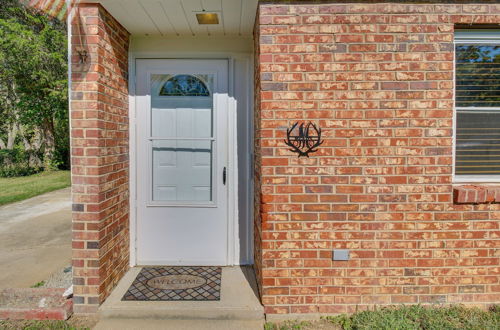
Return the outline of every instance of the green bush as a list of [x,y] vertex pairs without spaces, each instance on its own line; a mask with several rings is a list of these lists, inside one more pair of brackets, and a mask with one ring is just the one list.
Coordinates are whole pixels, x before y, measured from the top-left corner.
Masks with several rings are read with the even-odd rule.
[[21,145],[17,145],[12,149],[0,149],[0,166],[15,164],[21,164],[30,165],[30,160],[38,159],[42,156],[40,152],[30,151],[26,151]]
[[29,160],[28,155],[21,149],[17,147],[13,149],[1,149],[0,152],[0,164],[4,165],[14,163],[27,163]]
[[34,174],[39,172],[44,169],[40,166],[34,164],[40,163],[40,154],[32,151],[27,151],[21,146],[17,145],[12,149],[4,149],[0,150],[0,177],[9,177],[26,176]]
[[14,177],[27,176],[35,174],[40,172],[44,169],[40,167],[32,167],[27,165],[21,164],[12,164],[14,165],[0,166],[0,177],[8,178],[9,177]]

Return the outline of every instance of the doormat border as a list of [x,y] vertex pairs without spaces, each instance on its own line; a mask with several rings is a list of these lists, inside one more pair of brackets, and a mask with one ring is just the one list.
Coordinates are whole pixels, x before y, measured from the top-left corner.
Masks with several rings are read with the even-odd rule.
[[[220,295],[222,276],[222,267],[216,266],[146,266],[142,268],[121,299],[123,301],[149,301],[153,302],[168,301],[220,301]],[[192,275],[201,277],[205,279],[206,283],[194,288],[182,289],[159,289],[148,286],[147,283],[150,279],[170,275]]]

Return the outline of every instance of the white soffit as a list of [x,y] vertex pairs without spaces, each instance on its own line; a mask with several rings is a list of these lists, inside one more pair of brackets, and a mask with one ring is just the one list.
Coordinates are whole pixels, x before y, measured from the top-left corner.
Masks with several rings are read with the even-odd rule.
[[[111,14],[133,35],[187,36],[252,36],[258,0],[92,0],[86,2],[99,2]],[[201,25],[197,23],[196,14],[204,11],[208,13],[217,13],[219,18],[219,25]]]

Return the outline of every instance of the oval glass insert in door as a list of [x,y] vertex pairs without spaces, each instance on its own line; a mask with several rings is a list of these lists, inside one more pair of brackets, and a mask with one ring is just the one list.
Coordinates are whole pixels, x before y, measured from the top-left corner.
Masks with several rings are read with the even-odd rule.
[[214,201],[214,154],[215,144],[213,94],[214,78],[212,74],[152,74],[151,79],[151,133],[150,137],[152,152],[152,202],[163,202],[167,204],[206,204]]

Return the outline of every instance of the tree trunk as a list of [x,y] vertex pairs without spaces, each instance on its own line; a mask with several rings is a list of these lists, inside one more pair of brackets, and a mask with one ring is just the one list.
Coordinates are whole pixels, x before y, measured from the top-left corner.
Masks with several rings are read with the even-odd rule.
[[[7,141],[0,140],[0,149],[12,150],[13,149],[15,145],[15,141],[18,133],[18,127],[16,122],[14,122],[9,124],[8,128],[7,137]],[[6,165],[8,166],[13,164],[13,159],[10,157],[5,157],[3,161],[5,163],[2,165]]]
[[48,118],[44,120],[43,126],[44,148],[43,160],[44,170],[53,170],[54,168],[55,145],[54,128],[54,123],[52,118]]
[[17,136],[18,130],[18,126],[17,122],[14,122],[9,125],[9,129],[8,133],[6,149],[13,149],[15,144],[15,141]]
[[43,165],[41,160],[38,156],[41,146],[41,141],[42,139],[41,134],[41,130],[37,127],[34,132],[34,136],[29,139],[22,126],[21,128],[22,130],[21,135],[23,139],[24,148],[29,155],[28,165],[32,167],[40,167]]
[[0,138],[0,149],[13,149],[14,147],[16,138],[18,134],[19,130],[18,124],[14,122],[14,123],[9,124],[7,135],[7,141],[4,141],[4,140]]

